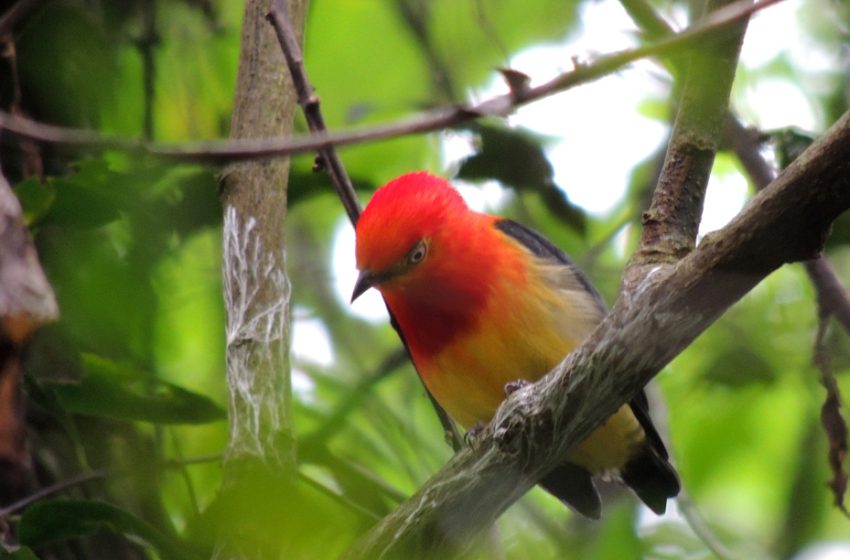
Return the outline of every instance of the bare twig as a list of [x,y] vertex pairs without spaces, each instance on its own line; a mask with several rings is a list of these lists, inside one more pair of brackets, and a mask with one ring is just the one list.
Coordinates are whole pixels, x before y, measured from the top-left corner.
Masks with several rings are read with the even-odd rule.
[[[282,0],[274,0],[267,16],[274,28],[292,78],[299,104],[303,111],[311,131],[315,133],[327,133],[327,128],[320,107],[320,101],[309,81],[304,64],[301,47],[291,24],[286,3]],[[333,145],[319,149],[319,158],[328,174],[353,225],[357,223],[361,210],[357,197],[350,179]]]
[[805,269],[817,290],[819,303],[823,308],[828,310],[830,315],[836,318],[848,334],[850,331],[850,294],[839,278],[827,259],[823,255],[818,258],[805,262]]
[[676,500],[680,511],[689,526],[694,533],[719,560],[729,560],[738,559],[739,556],[730,551],[725,545],[714,533],[706,523],[696,506],[684,488],[680,493]]
[[383,125],[337,133],[315,133],[299,137],[226,140],[173,145],[149,144],[138,140],[105,135],[89,130],[58,127],[0,113],[0,125],[12,133],[30,138],[39,142],[100,149],[116,149],[134,152],[144,152],[161,157],[189,161],[224,162],[263,159],[310,152],[329,147],[347,145],[433,131],[454,126],[480,117],[509,115],[517,107],[595,80],[619,70],[630,63],[644,58],[669,54],[679,49],[694,46],[718,30],[742,20],[754,13],[783,0],[762,0],[754,4],[747,0],[741,0],[723,10],[715,12],[714,16],[680,33],[652,44],[603,56],[593,63],[580,66],[539,86],[529,88],[520,95],[513,93],[498,96],[477,104],[439,108],[414,117]]
[[[43,488],[19,500],[0,509],[0,520],[40,500],[84,483],[105,478],[131,476],[143,473],[138,469],[124,469],[117,471],[110,471],[103,469],[99,469],[78,474]],[[223,457],[222,453],[181,459],[167,459],[156,464],[153,468],[170,469],[221,461]]]
[[140,7],[142,15],[142,33],[136,42],[136,45],[142,60],[142,74],[144,107],[143,114],[143,138],[148,141],[154,139],[154,116],[156,75],[155,50],[160,41],[156,26],[156,0],[145,0]]
[[96,470],[79,474],[40,489],[32,494],[29,495],[0,509],[0,520],[20,510],[21,510],[38,501],[78,485],[91,481],[106,478],[111,475],[105,470]]
[[343,506],[368,518],[373,521],[379,520],[381,516],[377,513],[362,506],[353,500],[349,499],[343,494],[337,493],[318,481],[303,472],[299,471],[297,476],[307,484]]
[[[826,257],[822,255],[805,263],[805,269],[817,291],[819,300],[823,299],[820,308],[828,310],[838,321],[849,335],[850,333],[850,295]],[[760,143],[758,135],[748,130],[735,118],[730,116],[727,120],[725,128],[725,142],[735,153],[757,190],[765,188],[773,179],[775,175],[774,169],[760,153]]]
[[34,9],[40,2],[40,0],[19,0],[0,17],[0,36],[6,34],[19,19]]
[[636,22],[648,38],[655,39],[667,36],[675,32],[674,28],[645,0],[620,0],[620,2],[631,18]]
[[408,361],[407,353],[400,347],[384,359],[371,375],[363,379],[352,389],[348,393],[345,399],[336,405],[335,409],[319,427],[301,440],[300,445],[311,446],[320,443],[326,443],[343,425],[350,412],[355,409],[376,384],[387,377],[391,373]]
[[825,345],[825,337],[829,323],[831,312],[829,308],[825,307],[826,299],[818,296],[818,312],[819,324],[815,341],[813,362],[820,371],[821,382],[826,392],[825,398],[821,408],[821,423],[829,444],[828,461],[832,475],[832,479],[826,483],[833,492],[835,506],[850,519],[850,515],[844,501],[848,483],[848,476],[842,467],[848,451],[848,430],[847,425],[841,413],[841,395],[833,370],[830,357]]

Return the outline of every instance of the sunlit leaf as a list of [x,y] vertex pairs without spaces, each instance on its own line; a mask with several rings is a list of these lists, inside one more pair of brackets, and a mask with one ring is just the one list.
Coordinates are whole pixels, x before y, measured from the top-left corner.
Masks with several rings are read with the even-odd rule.
[[47,214],[56,197],[55,190],[50,183],[43,183],[35,178],[29,178],[15,186],[15,192],[21,204],[25,222],[28,225],[32,225]]

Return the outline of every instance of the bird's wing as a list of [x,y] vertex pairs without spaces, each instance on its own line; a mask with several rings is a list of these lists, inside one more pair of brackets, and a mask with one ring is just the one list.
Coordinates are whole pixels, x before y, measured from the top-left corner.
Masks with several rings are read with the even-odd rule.
[[541,234],[517,222],[507,219],[501,219],[495,222],[495,227],[522,245],[537,257],[555,264],[560,264],[569,270],[569,277],[577,282],[581,289],[591,294],[601,314],[604,315],[607,311],[604,300],[595,287],[570,257]]
[[[663,511],[667,497],[678,493],[679,483],[675,472],[667,461],[669,456],[664,444],[649,415],[647,397],[642,389],[629,403],[630,409],[644,431],[651,452],[638,454],[629,464],[625,465],[624,478],[655,511]],[[603,299],[587,277],[567,255],[541,234],[519,223],[506,219],[501,219],[494,223],[495,227],[527,248],[532,254],[553,264],[562,266],[569,270],[562,280],[572,289],[582,289],[593,296],[601,316],[608,312]]]

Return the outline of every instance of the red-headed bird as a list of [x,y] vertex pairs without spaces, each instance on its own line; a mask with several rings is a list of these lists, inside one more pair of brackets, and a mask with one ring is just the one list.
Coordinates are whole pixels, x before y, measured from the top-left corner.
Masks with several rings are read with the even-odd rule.
[[[505,396],[505,385],[520,379],[535,381],[548,372],[581,343],[607,312],[599,294],[573,262],[543,236],[515,222],[470,210],[455,189],[445,180],[423,172],[403,175],[377,190],[356,226],[356,263],[360,272],[351,301],[373,286],[380,291],[396,320],[415,366],[430,393],[454,420],[467,428],[490,420]],[[646,396],[642,393],[608,419],[572,450],[567,463],[542,479],[541,485],[583,515],[598,519],[601,510],[600,499],[592,477],[618,475],[655,513],[664,513],[668,499],[678,495],[680,485],[665,448],[648,415]]]

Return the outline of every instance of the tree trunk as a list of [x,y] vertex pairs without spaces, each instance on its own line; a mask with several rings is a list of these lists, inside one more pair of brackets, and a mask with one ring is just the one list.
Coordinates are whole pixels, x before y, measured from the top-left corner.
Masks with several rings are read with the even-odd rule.
[[[287,486],[294,473],[296,451],[293,438],[289,352],[289,312],[290,286],[286,271],[285,225],[289,159],[280,159],[232,164],[225,169],[220,183],[224,218],[223,233],[223,270],[226,313],[226,358],[229,395],[230,435],[218,505],[226,514],[215,556],[223,558],[252,558],[277,557],[273,540],[260,528],[243,526],[246,520],[257,519],[256,511],[249,515],[263,491],[262,485]],[[239,68],[231,130],[231,138],[281,137],[291,134],[296,97],[272,26],[266,20],[269,0],[248,0],[245,7]],[[303,33],[305,0],[289,0],[289,9],[300,40]]]

